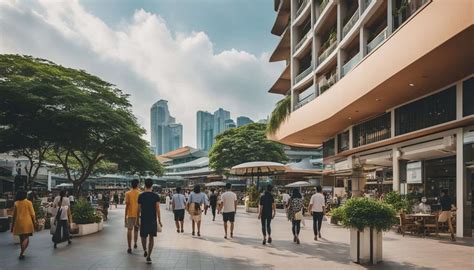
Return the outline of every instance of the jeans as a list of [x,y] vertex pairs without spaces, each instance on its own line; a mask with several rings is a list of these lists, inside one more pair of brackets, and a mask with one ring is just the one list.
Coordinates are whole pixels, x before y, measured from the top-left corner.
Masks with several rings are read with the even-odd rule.
[[323,217],[323,212],[312,212],[313,216],[313,228],[314,234],[315,236],[319,234],[321,230],[322,223]]
[[271,235],[271,222],[272,218],[270,217],[266,217],[262,216],[261,218],[262,232],[263,236],[266,236],[268,231],[268,235]]
[[292,232],[294,236],[298,236],[300,232],[300,228],[301,220],[297,220],[293,219],[292,222]]
[[213,218],[214,219],[215,219],[216,213],[216,205],[212,205],[211,203],[211,210]]

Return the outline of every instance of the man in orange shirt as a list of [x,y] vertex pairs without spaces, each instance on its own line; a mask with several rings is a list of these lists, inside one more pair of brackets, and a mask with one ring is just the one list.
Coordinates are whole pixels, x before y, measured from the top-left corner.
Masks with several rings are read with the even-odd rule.
[[131,246],[132,230],[134,231],[134,248],[137,249],[138,229],[137,221],[138,217],[138,197],[140,193],[138,189],[138,185],[139,181],[135,179],[131,181],[132,189],[125,194],[125,205],[126,203],[125,212],[125,226],[127,229],[127,234],[128,248],[127,253],[131,254],[132,252]]

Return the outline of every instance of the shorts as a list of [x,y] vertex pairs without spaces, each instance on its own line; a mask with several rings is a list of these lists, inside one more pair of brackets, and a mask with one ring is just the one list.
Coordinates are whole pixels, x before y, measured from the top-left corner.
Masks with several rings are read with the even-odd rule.
[[235,219],[235,212],[226,212],[228,213],[223,213],[223,220],[224,222],[228,222],[229,221],[233,223]]
[[157,223],[155,222],[144,222],[146,223],[141,222],[140,225],[140,237],[145,238],[149,236],[154,237],[158,236],[157,235]]
[[439,216],[438,218],[438,222],[442,223],[447,222],[448,222],[449,219],[451,219],[451,211],[442,211]]
[[177,221],[183,221],[184,219],[185,214],[185,210],[183,209],[178,209],[180,210],[176,210],[172,211],[174,212],[174,220]]
[[125,227],[129,229],[134,229],[132,228],[137,227],[136,224],[137,218],[135,217],[127,217],[126,224],[125,222]]

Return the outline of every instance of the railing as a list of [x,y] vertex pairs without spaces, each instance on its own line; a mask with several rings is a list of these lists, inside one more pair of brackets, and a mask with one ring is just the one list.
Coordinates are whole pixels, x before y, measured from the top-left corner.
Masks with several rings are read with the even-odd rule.
[[[311,101],[315,99],[316,96],[314,90],[312,93],[307,96],[302,98],[301,100],[299,96],[298,97],[298,102],[295,106],[294,108],[295,110],[302,107],[303,106]],[[310,91],[312,90],[308,88],[308,89],[304,91]],[[310,88],[312,88],[311,86]]]
[[296,17],[298,17],[302,12],[305,8],[309,2],[310,1],[306,0],[302,2],[300,7],[299,8],[296,13]]
[[318,56],[318,63],[322,63],[335,49],[337,45],[337,42],[334,40],[328,47],[327,49]]
[[318,84],[318,86],[320,93],[321,94],[328,90],[329,88],[337,82],[337,72],[335,72],[327,79],[325,79],[321,80]]
[[397,9],[395,8],[393,12],[394,30],[401,26],[404,22],[408,20],[415,12],[429,1],[427,0],[416,0],[409,3],[407,2],[409,1],[403,1],[401,2],[405,4],[401,6],[401,7]]
[[308,39],[311,37],[312,37],[312,33],[310,29],[309,32],[304,35],[301,39],[296,45],[293,52],[296,52],[306,41]]
[[364,6],[362,12],[364,12],[370,4],[371,4],[372,0],[365,0],[364,2]]
[[311,64],[308,68],[303,71],[298,75],[295,77],[295,81],[294,84],[296,84],[304,78],[313,71],[313,65]]
[[354,68],[354,66],[360,62],[361,58],[361,53],[359,52],[345,64],[344,65],[342,68],[342,76],[344,76],[350,71]]
[[323,0],[321,3],[319,9],[321,15],[327,6],[329,2],[329,0]]
[[358,7],[352,16],[349,20],[344,26],[342,31],[342,35],[344,38],[347,34],[352,28],[359,19],[359,9]]
[[388,33],[388,29],[386,28],[382,31],[374,38],[367,44],[367,52],[369,53],[372,51],[381,43],[387,38]]

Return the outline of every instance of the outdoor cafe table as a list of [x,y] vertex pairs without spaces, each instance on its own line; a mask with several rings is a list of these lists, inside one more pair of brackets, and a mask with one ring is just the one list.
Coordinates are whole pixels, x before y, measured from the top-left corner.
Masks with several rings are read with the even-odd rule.
[[411,217],[413,217],[415,219],[421,220],[423,228],[423,236],[426,236],[426,228],[425,223],[426,225],[426,219],[430,218],[434,218],[436,216],[432,214],[418,213],[414,213],[416,214],[410,214],[406,216]]

